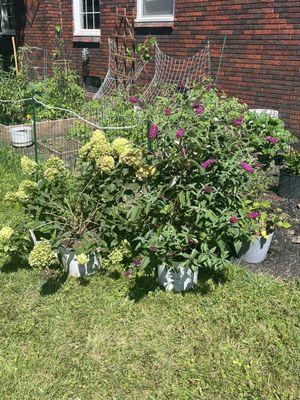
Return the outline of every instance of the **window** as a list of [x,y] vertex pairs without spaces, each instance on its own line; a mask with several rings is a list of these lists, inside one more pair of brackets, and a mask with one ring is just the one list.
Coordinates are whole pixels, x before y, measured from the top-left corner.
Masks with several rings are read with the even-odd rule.
[[[15,8],[14,0],[2,0],[2,5],[0,11],[1,12],[0,19],[1,24],[0,25],[0,31],[5,35],[14,35],[15,33],[15,12],[14,8]],[[1,2],[0,0],[0,4],[1,6]]]
[[144,21],[174,21],[174,6],[175,0],[137,0],[137,20]]
[[93,76],[88,76],[85,81],[85,90],[91,92],[95,93],[98,92],[98,91],[101,86],[103,82],[103,79]]
[[100,36],[100,0],[73,0],[74,27],[74,36]]

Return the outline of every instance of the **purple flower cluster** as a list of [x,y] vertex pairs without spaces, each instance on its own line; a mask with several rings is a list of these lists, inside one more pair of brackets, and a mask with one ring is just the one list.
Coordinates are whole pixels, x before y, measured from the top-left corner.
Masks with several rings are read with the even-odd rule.
[[170,108],[168,106],[166,109],[165,107],[164,113],[166,116],[170,116],[172,113]]
[[244,120],[243,116],[240,116],[240,117],[234,120],[233,123],[234,125],[239,127],[240,126],[243,124]]
[[178,89],[180,90],[184,90],[185,89],[185,85],[184,81],[180,81],[178,85]]
[[200,105],[196,108],[195,109],[195,113],[198,115],[202,115],[204,111],[204,106]]
[[231,216],[229,219],[230,223],[233,224],[237,223],[238,222],[238,218],[235,216]]
[[253,211],[248,213],[248,217],[251,219],[255,219],[260,217],[261,213],[258,211]]
[[149,247],[150,252],[155,253],[157,252],[157,247],[153,245]]
[[132,271],[133,270],[129,269],[125,271],[124,270],[123,276],[126,277],[130,277],[132,275]]
[[185,132],[186,131],[182,128],[181,128],[176,132],[176,136],[179,140],[180,139],[184,136]]
[[134,259],[133,264],[134,266],[138,268],[139,267],[140,267],[142,263],[142,259],[139,257],[138,257]]
[[249,173],[253,173],[254,171],[254,170],[249,164],[245,162],[241,162],[240,165],[243,169]]
[[154,124],[152,124],[149,131],[149,138],[151,141],[155,140],[156,137],[158,132],[158,126]]
[[203,186],[203,192],[207,193],[211,193],[215,190],[213,188],[209,186],[205,186],[204,188]]
[[139,101],[137,97],[136,96],[132,96],[129,100],[130,103],[133,104],[137,104]]
[[196,114],[199,115],[203,114],[204,110],[204,106],[199,104],[198,100],[197,102],[196,100],[193,104],[193,108]]
[[274,144],[278,143],[278,139],[272,136],[267,136],[266,139],[267,142],[273,145],[276,145]]
[[212,165],[216,163],[216,160],[212,159],[209,159],[207,160],[202,163],[201,162],[201,167],[206,170]]

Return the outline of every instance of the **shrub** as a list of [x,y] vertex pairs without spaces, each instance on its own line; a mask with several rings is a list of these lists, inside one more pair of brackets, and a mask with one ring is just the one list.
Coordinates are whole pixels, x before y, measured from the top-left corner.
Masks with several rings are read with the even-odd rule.
[[244,138],[248,146],[252,147],[261,162],[268,167],[272,161],[274,161],[275,157],[280,154],[289,152],[290,146],[297,142],[297,138],[285,129],[283,121],[278,118],[272,117],[265,113],[259,114],[253,112],[249,112],[245,114],[246,134]]
[[300,152],[298,151],[292,151],[284,156],[284,169],[289,173],[293,175],[300,175]]

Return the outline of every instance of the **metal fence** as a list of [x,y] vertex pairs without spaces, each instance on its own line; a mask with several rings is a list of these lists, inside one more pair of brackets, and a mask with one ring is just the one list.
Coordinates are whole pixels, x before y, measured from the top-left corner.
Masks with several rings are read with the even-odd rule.
[[[11,145],[17,153],[33,157],[38,161],[46,159],[53,155],[58,157],[63,160],[68,167],[72,168],[75,164],[79,149],[90,137],[92,133],[95,129],[118,131],[131,129],[134,126],[99,126],[99,118],[88,117],[88,119],[70,110],[49,106],[40,101],[34,97],[20,100],[0,100],[0,113],[1,111],[1,106],[11,107],[11,120],[14,121],[14,110],[19,109],[30,110],[31,114],[27,116],[27,121],[22,124],[0,125],[0,142]],[[63,115],[58,119],[46,119],[41,121],[37,121],[36,116],[36,111],[38,107],[40,111],[45,111],[45,115]]]

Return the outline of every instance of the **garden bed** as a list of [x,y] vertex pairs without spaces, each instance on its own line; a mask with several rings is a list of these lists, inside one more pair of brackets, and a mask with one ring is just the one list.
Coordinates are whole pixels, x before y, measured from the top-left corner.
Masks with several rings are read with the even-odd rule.
[[[40,158],[47,158],[51,155],[54,155],[60,158],[69,166],[73,166],[80,146],[80,142],[68,137],[68,133],[74,126],[78,120],[77,118],[71,118],[69,119],[63,119],[44,121],[36,123],[36,128],[38,147],[38,153]],[[11,143],[11,138],[10,129],[15,125],[0,125],[0,140],[5,143]],[[33,155],[33,147],[26,149],[22,149],[22,153]]]
[[72,167],[73,166],[81,144],[79,141],[63,136],[58,136],[60,137],[50,138],[44,137],[40,140],[38,140],[38,152],[43,155],[44,158],[49,158],[49,156],[54,155],[58,157],[63,160],[68,167]]

